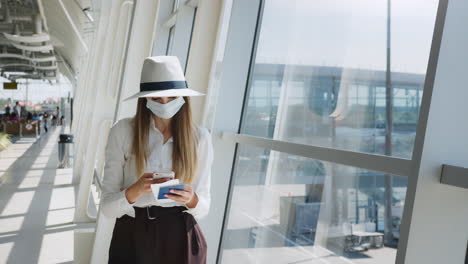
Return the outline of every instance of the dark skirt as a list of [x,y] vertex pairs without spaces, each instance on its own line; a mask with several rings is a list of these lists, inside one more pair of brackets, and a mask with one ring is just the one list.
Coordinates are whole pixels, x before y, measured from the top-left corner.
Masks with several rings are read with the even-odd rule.
[[206,241],[195,219],[191,214],[182,212],[187,209],[181,206],[175,207],[166,207],[152,206],[148,209],[144,208],[135,207],[135,218],[125,215],[116,219],[109,251],[109,263],[113,264],[122,263],[127,263],[144,264],[148,263],[181,264],[191,264],[206,263],[207,249]]

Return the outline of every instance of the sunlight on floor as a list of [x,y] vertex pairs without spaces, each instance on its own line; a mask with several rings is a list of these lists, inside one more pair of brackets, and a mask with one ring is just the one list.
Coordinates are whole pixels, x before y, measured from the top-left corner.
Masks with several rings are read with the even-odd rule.
[[52,195],[51,200],[49,205],[49,209],[60,209],[72,207],[75,205],[74,196],[74,188],[72,187],[65,187],[63,188],[54,188],[52,192]]
[[24,219],[24,217],[23,216],[19,216],[15,217],[11,216],[13,217],[7,217],[0,219],[0,233],[6,233],[15,232],[19,231],[23,223]]
[[59,169],[55,172],[57,173],[53,183],[55,186],[57,185],[72,184],[73,171],[69,168],[65,169]]
[[73,208],[67,208],[63,209],[50,211],[48,213],[46,222],[46,226],[57,225],[61,224],[70,223],[73,221],[74,210],[76,210]]
[[20,192],[13,194],[13,195],[10,199],[5,208],[1,214],[3,216],[5,216],[17,214],[25,214],[28,210],[34,195],[35,191],[25,191],[27,192],[22,191],[24,192]]
[[0,201],[0,263],[68,263],[73,262],[74,225],[73,220],[75,201],[74,189],[72,185],[73,169],[57,169],[57,143],[60,129],[51,132],[33,145],[25,139],[24,143],[11,145],[6,151],[0,152]]
[[39,263],[61,263],[66,262],[73,261],[73,230],[69,231],[48,234],[44,235],[40,252],[39,259]]
[[18,189],[31,188],[37,187],[39,185],[41,178],[40,180],[40,176],[34,176],[32,177],[25,177],[21,183],[18,187]]

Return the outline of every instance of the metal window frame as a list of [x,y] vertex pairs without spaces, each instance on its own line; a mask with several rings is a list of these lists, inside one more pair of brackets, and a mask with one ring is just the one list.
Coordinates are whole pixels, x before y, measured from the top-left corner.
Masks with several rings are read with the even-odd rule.
[[196,7],[188,6],[185,2],[184,4],[180,4],[177,10],[177,18],[175,22],[174,34],[173,39],[173,43],[170,55],[174,55],[178,57],[181,65],[185,71],[189,55],[193,29],[195,21],[195,13]]
[[181,65],[185,71],[187,66],[190,50],[197,9],[198,5],[198,1],[187,1],[185,2],[179,1],[177,9],[173,9],[176,0],[171,1],[162,1],[158,21],[158,25],[160,25],[157,29],[156,39],[153,44],[153,48],[152,55],[173,55],[178,57]]
[[163,55],[165,54],[169,37],[169,30],[171,26],[175,25],[176,18],[176,14],[172,12],[173,10],[173,1],[160,1],[159,6],[157,18],[155,34],[152,47],[151,53],[153,56],[158,55]]
[[[122,79],[121,77],[125,71],[126,56],[129,48],[129,41],[133,27],[133,22],[137,0],[130,1],[122,1],[115,10],[122,23],[116,24],[115,30],[124,30],[122,34],[118,35],[117,40],[121,42],[118,51],[123,50],[124,57],[118,60],[114,60],[110,53],[103,57],[109,59],[110,63],[119,64],[114,70],[109,72],[109,76],[100,78],[95,77],[97,82],[105,82],[104,89],[100,90],[89,90],[84,101],[91,98],[95,99],[101,97],[105,97],[101,102],[112,103],[116,103],[122,89],[120,83]],[[74,167],[74,183],[79,175],[86,175],[80,179],[80,185],[77,191],[76,208],[74,217],[74,221],[79,222],[96,222],[95,215],[90,215],[89,208],[89,203],[91,202],[88,198],[90,194],[90,189],[92,181],[92,177],[91,173],[94,169],[95,162],[101,163],[101,158],[97,153],[101,151],[95,148],[99,145],[84,140],[83,143],[93,145],[92,155],[85,155],[83,149],[77,153],[77,160]],[[99,128],[103,122],[110,119],[101,115],[93,115],[93,119],[85,123],[86,129],[81,128],[84,134],[99,136],[101,132]],[[114,73],[120,77],[115,77],[117,85],[115,86],[108,83],[106,78]],[[109,113],[115,114],[116,108],[109,108]],[[86,145],[78,144],[77,149],[83,148]],[[117,87],[118,88],[111,91],[110,87]],[[78,130],[76,134],[83,136]],[[110,52],[114,49],[108,49]],[[126,14],[130,11],[130,15]]]
[[[186,61],[184,65],[184,75],[186,72],[189,59],[192,42],[193,34],[195,26],[196,17],[197,17],[198,6],[194,6],[192,23],[190,31],[190,35],[188,43],[188,46],[186,54]],[[186,5],[190,6],[188,3]]]
[[351,151],[296,143],[247,135],[228,132],[223,132],[222,137],[227,140],[244,145],[254,146],[275,151],[318,160],[349,166],[400,176],[409,176],[412,171],[412,160],[395,157],[374,154]]
[[[241,112],[238,121],[235,125],[237,128],[237,134],[239,134],[241,129],[242,121],[246,113],[246,107],[251,86],[253,69],[255,62],[259,33],[261,26],[265,1],[263,0],[258,0],[258,8],[252,10],[257,10],[257,12],[252,11],[252,14],[256,14],[254,30],[250,32],[252,40],[248,63],[248,67],[246,79],[242,101]],[[234,152],[232,153],[233,157],[231,165],[231,172],[229,178],[229,183],[227,192],[221,231],[217,250],[216,263],[221,263],[222,257],[223,242],[224,232],[227,227],[227,219],[229,219],[234,183],[234,177],[236,168],[239,145],[235,140],[226,140],[235,145]],[[240,5],[248,6],[252,4],[244,1],[233,1],[232,10]],[[235,16],[231,16],[230,27],[234,19],[240,19]],[[235,135],[224,131],[223,130],[222,135]],[[230,31],[225,44],[228,45]]]
[[425,137],[431,101],[434,85],[442,40],[449,0],[439,0],[439,4],[436,16],[431,47],[426,74],[426,76],[420,108],[418,124],[411,162],[412,162],[412,170],[408,177],[408,184],[403,214],[400,226],[400,237],[397,251],[396,264],[405,263],[406,254],[408,243],[415,198],[419,172],[421,164]]
[[[227,221],[229,214],[239,144],[255,146],[290,154],[361,168],[369,170],[382,172],[400,176],[408,177],[408,184],[401,226],[400,237],[397,253],[396,263],[404,263],[409,236],[410,223],[415,196],[421,158],[435,76],[448,4],[448,0],[439,0],[439,4],[436,17],[427,69],[423,95],[421,102],[417,131],[411,159],[404,159],[395,157],[329,148],[302,144],[241,134],[241,125],[246,110],[245,106],[250,88],[252,68],[254,63],[258,37],[257,29],[260,28],[265,0],[259,0],[259,7],[256,25],[249,25],[256,28],[254,35],[255,40],[250,50],[251,55],[247,75],[247,81],[244,86],[243,103],[239,117],[237,113],[229,113],[230,121],[224,116],[225,121],[215,121],[221,117],[215,117],[214,130],[220,145],[233,146],[229,148],[229,155],[223,154],[220,158],[233,157],[232,162],[223,166],[230,167],[225,207],[216,258],[216,263],[221,263],[222,258],[223,238],[224,232],[227,227]],[[252,7],[256,5],[255,1],[242,4],[243,0],[237,0],[233,5],[233,9],[237,6],[244,4]],[[226,106],[217,108],[221,114],[226,113]],[[233,26],[233,22],[236,18],[231,17],[229,28]],[[222,76],[221,85],[226,77]],[[243,50],[244,54],[250,51],[248,50]],[[228,38],[231,33],[231,29],[229,29]]]

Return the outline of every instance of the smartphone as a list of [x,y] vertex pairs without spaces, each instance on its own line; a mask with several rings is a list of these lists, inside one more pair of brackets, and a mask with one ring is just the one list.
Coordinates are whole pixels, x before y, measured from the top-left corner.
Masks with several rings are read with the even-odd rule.
[[161,171],[153,172],[153,179],[168,178],[174,179],[173,178],[175,177],[175,173],[172,171],[163,171],[165,170]]

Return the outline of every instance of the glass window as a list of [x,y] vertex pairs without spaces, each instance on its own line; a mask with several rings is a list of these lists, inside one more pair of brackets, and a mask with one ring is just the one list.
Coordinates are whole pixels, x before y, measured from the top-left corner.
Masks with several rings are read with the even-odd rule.
[[171,55],[172,51],[173,42],[174,38],[175,26],[172,26],[169,31],[169,34],[167,44],[166,51],[166,55]]
[[[388,175],[356,168],[334,164],[250,146],[241,145],[238,151],[225,229],[223,233],[220,263],[326,263],[351,263],[343,259],[352,259],[352,263],[394,263],[399,235],[399,230],[407,188],[407,178]],[[384,242],[384,230],[392,230],[386,233]],[[385,222],[391,224],[386,229]]]
[[188,42],[187,54],[186,59],[187,57],[184,67],[184,72],[186,72],[189,59],[190,54],[190,50],[192,42],[192,40],[195,24],[196,19],[197,15],[198,7],[195,7],[193,13],[193,17],[191,25],[190,37]]
[[222,9],[220,12],[220,19],[218,25],[219,29],[219,33],[216,45],[214,52],[214,61],[212,66],[212,70],[210,75],[209,82],[208,94],[206,95],[205,104],[207,104],[205,112],[205,118],[203,124],[207,127],[212,128],[216,111],[217,102],[221,78],[222,73],[223,71],[224,55],[229,27],[230,17],[231,19],[232,0],[225,0]]
[[[169,28],[167,42],[164,53],[166,55],[177,56],[185,73],[188,63],[188,59],[190,54],[190,50],[195,23],[197,11],[197,7],[193,8],[185,5],[181,5],[178,9],[177,14],[177,19],[175,24]],[[188,20],[187,16],[190,16],[190,20]]]
[[[264,0],[261,23],[243,112],[240,133],[290,142],[407,158],[412,155],[438,0],[390,1],[354,0],[290,0]],[[400,232],[399,228],[406,196],[407,178],[308,158],[241,144],[237,149],[219,258],[222,263],[394,263]]]
[[[387,19],[387,1],[359,0],[320,0],[316,1],[302,0],[285,1],[281,0],[265,0],[263,14],[246,107],[241,129],[242,133],[292,142],[410,158],[412,154],[422,92],[428,60],[438,0],[391,0],[390,25]],[[390,35],[390,56],[387,56],[387,35]],[[391,66],[387,75],[387,62],[390,58]],[[387,119],[393,121],[387,128]],[[387,93],[387,87],[392,91]]]

